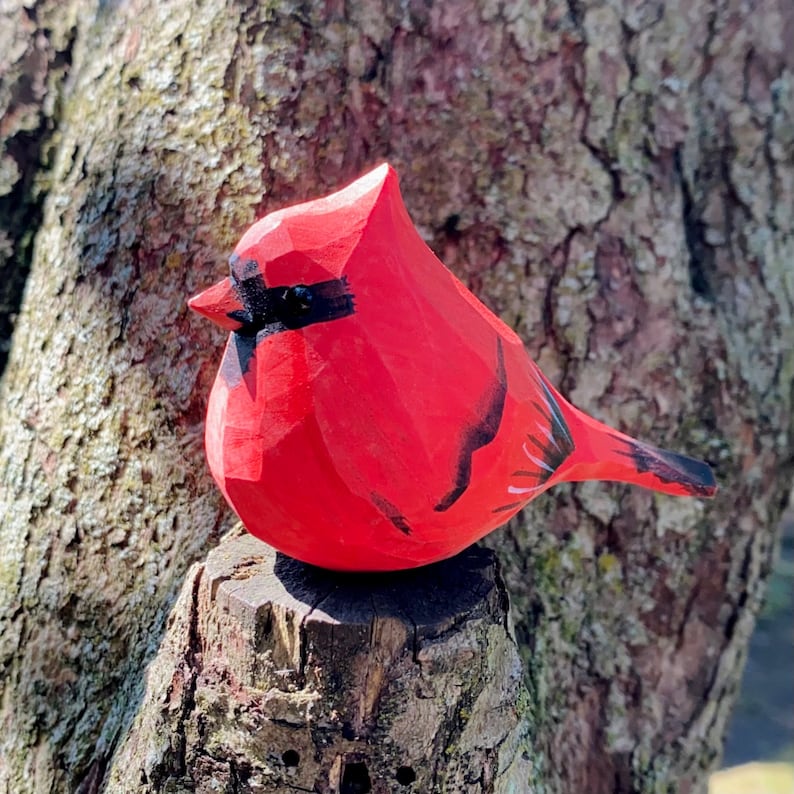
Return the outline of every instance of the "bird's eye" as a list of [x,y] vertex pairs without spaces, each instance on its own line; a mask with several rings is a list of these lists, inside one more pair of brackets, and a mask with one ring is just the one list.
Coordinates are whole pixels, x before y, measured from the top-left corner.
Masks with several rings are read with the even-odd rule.
[[310,313],[312,308],[313,296],[311,289],[304,285],[296,285],[285,290],[283,296],[283,300],[289,312],[296,317],[301,317]]

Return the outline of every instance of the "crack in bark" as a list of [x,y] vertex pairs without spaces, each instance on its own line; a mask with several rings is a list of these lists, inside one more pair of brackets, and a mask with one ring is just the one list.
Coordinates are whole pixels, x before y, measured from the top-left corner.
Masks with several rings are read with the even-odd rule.
[[[191,714],[196,708],[195,698],[198,679],[202,669],[202,658],[203,642],[199,627],[200,608],[199,603],[199,592],[205,569],[203,563],[198,569],[192,583],[192,596],[190,606],[188,638],[182,668],[187,677],[186,685],[182,697],[182,706],[180,714],[175,723],[175,731],[178,741],[174,762],[173,772],[182,777],[188,776],[187,757],[187,725]],[[163,769],[162,783],[169,777],[169,770]]]
[[[313,613],[338,589],[334,586],[329,586],[329,588],[323,595],[319,595],[308,611],[301,620],[299,626],[299,642],[300,646],[299,661],[299,668],[298,673],[302,681],[305,680],[305,674],[309,650],[307,622]],[[331,625],[331,632],[332,648],[333,646],[333,625]]]
[[713,254],[705,240],[705,226],[696,213],[692,191],[682,165],[682,146],[675,148],[674,157],[675,169],[678,177],[682,194],[682,220],[684,231],[684,238],[689,255],[688,260],[688,266],[690,277],[690,284],[693,291],[702,298],[713,303],[715,298],[710,281],[711,273],[713,269]]
[[[14,86],[6,85],[13,93],[8,107],[0,109],[12,130],[14,114],[31,105],[37,108],[38,124],[36,129],[22,128],[2,140],[3,155],[15,163],[19,174],[10,191],[0,196],[0,231],[8,233],[12,252],[8,260],[0,261],[0,272],[3,276],[0,291],[0,377],[5,369],[16,314],[19,310],[33,255],[33,245],[42,222],[45,202],[48,193],[41,176],[53,166],[44,155],[59,128],[63,78],[70,70],[77,33],[75,27],[69,30],[65,48],[57,50],[51,48],[52,31],[39,28],[36,20],[39,3],[23,10],[37,29],[23,57],[10,67],[4,78],[4,83],[17,67],[22,68]],[[60,95],[51,104],[52,112],[45,108],[45,100],[49,99],[46,89],[55,87]],[[34,66],[27,61],[38,58],[38,63]]]

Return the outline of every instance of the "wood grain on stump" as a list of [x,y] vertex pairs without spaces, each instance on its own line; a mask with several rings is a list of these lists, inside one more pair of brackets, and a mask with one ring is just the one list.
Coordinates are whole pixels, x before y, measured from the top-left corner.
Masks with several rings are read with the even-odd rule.
[[391,574],[355,575],[326,572],[284,557],[249,535],[232,535],[210,554],[204,565],[195,567],[173,612],[168,632],[149,673],[145,701],[110,774],[112,790],[204,791],[423,792],[442,790],[461,792],[528,791],[529,768],[522,755],[521,666],[507,614],[507,597],[491,551],[474,547],[449,561],[413,571]]

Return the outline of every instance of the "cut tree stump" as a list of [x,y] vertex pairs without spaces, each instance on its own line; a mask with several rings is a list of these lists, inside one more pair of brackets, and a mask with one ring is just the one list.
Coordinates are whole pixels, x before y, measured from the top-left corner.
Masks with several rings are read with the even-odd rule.
[[523,693],[521,664],[508,616],[508,600],[492,551],[475,547],[444,563],[397,574],[355,575],[327,572],[284,557],[250,535],[231,534],[210,554],[205,564],[194,567],[173,612],[166,637],[149,671],[145,700],[109,774],[111,791],[339,792],[529,792],[530,763],[524,758],[525,724],[519,711]]

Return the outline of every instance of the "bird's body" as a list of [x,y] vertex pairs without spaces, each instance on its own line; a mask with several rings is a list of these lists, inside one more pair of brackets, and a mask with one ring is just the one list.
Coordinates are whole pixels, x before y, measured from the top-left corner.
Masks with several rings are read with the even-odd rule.
[[289,555],[323,567],[342,570],[386,570],[413,567],[449,557],[505,522],[530,500],[557,482],[590,479],[617,479],[676,494],[712,495],[716,487],[706,464],[644,445],[591,419],[562,399],[529,358],[518,336],[486,308],[442,265],[417,234],[402,203],[395,172],[384,164],[334,195],[273,213],[252,226],[234,250],[231,276],[193,299],[190,306],[232,331],[209,402],[206,432],[207,457],[215,480],[249,531]]

